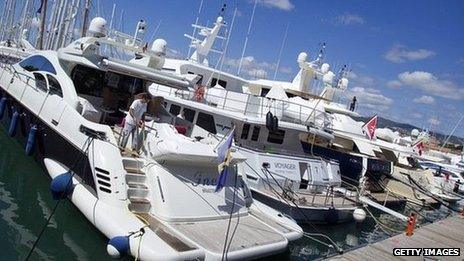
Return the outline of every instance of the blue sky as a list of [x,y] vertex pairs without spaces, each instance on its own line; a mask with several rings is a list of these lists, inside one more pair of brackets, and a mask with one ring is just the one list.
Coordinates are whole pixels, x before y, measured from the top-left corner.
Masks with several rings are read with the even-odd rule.
[[[277,78],[281,80],[291,80],[297,72],[296,56],[304,50],[313,59],[322,41],[327,43],[325,60],[331,64],[334,71],[345,63],[351,68],[349,91],[340,96],[347,97],[357,95],[361,113],[367,116],[377,114],[388,118],[445,133],[450,131],[464,111],[464,28],[464,1],[335,1],[259,0],[246,52],[247,62],[244,74],[248,77],[266,72],[268,78],[272,79],[285,28],[289,24],[288,37],[284,48]],[[100,15],[109,18],[113,3],[117,4],[116,16],[119,24],[120,11],[124,9],[124,30],[131,33],[138,19],[145,19],[149,24],[147,39],[151,38],[157,25],[161,22],[155,37],[167,40],[169,48],[177,51],[183,57],[187,56],[189,42],[182,34],[192,32],[190,25],[196,19],[200,0],[169,1],[149,0],[117,0],[94,0],[94,13],[100,3]],[[204,0],[199,24],[212,24],[224,2],[228,5],[225,16],[226,22],[231,23],[234,7],[239,7],[227,53],[227,70],[236,71],[236,62],[240,57],[253,7],[253,0],[223,1]],[[464,122],[455,133],[464,137]]]

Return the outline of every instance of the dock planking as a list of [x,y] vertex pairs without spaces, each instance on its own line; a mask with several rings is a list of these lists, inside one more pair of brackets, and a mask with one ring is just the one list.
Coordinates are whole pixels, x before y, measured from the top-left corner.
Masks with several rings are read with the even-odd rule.
[[[332,257],[331,260],[366,260],[370,259],[381,260],[453,260],[464,260],[464,216],[453,216],[442,220],[426,225],[415,230],[413,235],[410,238],[403,233],[375,243],[350,251],[338,256]],[[432,257],[412,256],[393,256],[393,248],[460,248],[460,252],[461,256],[436,256]]]

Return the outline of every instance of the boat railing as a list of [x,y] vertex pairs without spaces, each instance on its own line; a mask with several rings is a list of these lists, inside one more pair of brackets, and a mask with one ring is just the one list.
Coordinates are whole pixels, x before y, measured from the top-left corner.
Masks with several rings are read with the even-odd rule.
[[[311,127],[317,127],[329,130],[332,126],[332,116],[324,111],[317,109],[313,107],[300,104],[294,102],[264,97],[260,97],[255,95],[223,90],[220,95],[211,93],[206,91],[200,102],[219,109],[240,113],[244,115],[265,118],[269,111],[280,120],[286,122],[305,125]],[[194,90],[177,89],[160,85],[156,85],[154,88],[158,93],[162,93],[189,101],[199,101],[198,97]]]
[[[18,71],[14,68],[13,64],[10,64],[0,63],[0,68],[11,73],[13,77],[15,77],[27,85],[35,89],[37,89],[37,86],[32,86],[29,82],[30,79],[35,80],[34,77],[31,76]],[[25,81],[21,78],[17,76],[19,76],[24,76],[26,80]],[[3,77],[3,73],[2,71],[1,77]]]
[[[336,186],[332,184],[315,184],[307,183],[305,188],[300,188],[302,182],[290,179],[277,173],[271,172],[270,170],[263,168],[264,173],[267,173],[266,178],[271,175],[271,180],[267,180],[267,185],[272,186],[271,190],[276,191],[280,190],[281,194],[279,196],[286,200],[289,200],[296,204],[301,205],[324,207],[334,207],[353,206],[353,204],[357,202],[357,195],[352,195],[350,191],[346,189],[344,190],[338,190]],[[278,175],[279,179],[274,178]],[[298,188],[294,187],[298,185]],[[276,189],[277,187],[281,189]]]

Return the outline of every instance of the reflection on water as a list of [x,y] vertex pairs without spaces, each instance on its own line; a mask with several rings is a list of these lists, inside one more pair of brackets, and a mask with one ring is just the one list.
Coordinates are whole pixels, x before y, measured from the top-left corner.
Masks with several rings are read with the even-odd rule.
[[[50,178],[36,162],[30,157],[25,156],[23,149],[19,143],[7,137],[4,127],[0,125],[0,200],[0,244],[2,248],[1,260],[24,260],[41,228],[45,223],[55,203],[49,192],[49,186]],[[111,260],[106,253],[106,245],[107,239],[94,228],[78,210],[69,201],[65,200],[60,205],[37,247],[31,260]],[[367,218],[362,224],[352,223],[329,226],[303,226],[306,232],[327,234],[341,247],[349,249],[384,238],[396,231],[403,231],[405,225],[390,216],[374,212],[375,217],[394,231],[384,231],[387,229],[377,226],[373,218]],[[334,254],[334,250],[324,245],[315,242],[308,238],[302,238],[291,245],[288,252],[281,255],[275,259],[282,260],[286,259],[301,260],[315,259]],[[422,211],[426,217],[433,220],[445,216],[449,211],[443,207],[440,211]]]
[[[21,145],[8,137],[3,126],[0,126],[0,186],[0,230],[2,234],[0,241],[2,248],[1,260],[24,260],[42,227],[45,223],[55,203],[49,192],[49,186],[50,178],[39,165],[30,157],[25,156]],[[93,227],[77,209],[68,201],[63,201],[52,219],[30,260],[85,260],[110,260],[106,253],[106,238],[97,231]]]

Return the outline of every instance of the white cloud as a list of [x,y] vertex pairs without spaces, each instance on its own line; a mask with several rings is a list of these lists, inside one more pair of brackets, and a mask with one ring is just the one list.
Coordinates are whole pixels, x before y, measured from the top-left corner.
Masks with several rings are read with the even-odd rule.
[[416,112],[417,113],[412,113],[412,117],[416,119],[421,119],[423,116],[423,114]]
[[440,122],[437,118],[433,117],[429,118],[427,122],[432,125],[435,125],[436,126],[440,124]]
[[[256,78],[268,78],[269,75],[273,75],[276,68],[276,63],[271,63],[263,61],[259,61],[254,58],[254,56],[246,56],[243,58],[241,70],[241,75]],[[240,58],[234,59],[230,58],[226,58],[224,64],[229,67],[229,71],[236,72],[236,70],[239,66],[240,62]],[[292,73],[292,67],[279,66],[279,72],[286,74]]]
[[456,62],[460,65],[464,65],[464,58],[461,58]]
[[350,70],[347,74],[347,78],[351,80],[352,80],[352,85],[369,86],[374,86],[375,84],[375,79],[367,75],[361,74],[362,73],[356,74],[355,72],[351,71]]
[[460,88],[454,83],[448,80],[442,80],[435,76],[431,73],[422,71],[416,71],[412,72],[406,71],[398,75],[398,80],[404,85],[410,86],[421,90],[428,94],[449,99],[460,100],[464,99],[464,88]]
[[352,88],[345,91],[345,97],[350,101],[354,95],[357,99],[357,106],[368,109],[378,111],[383,111],[388,110],[393,103],[392,99],[381,94],[380,90],[370,88],[366,88],[357,86],[357,87]]
[[391,62],[398,63],[402,63],[408,61],[412,61],[421,60],[434,56],[435,54],[433,51],[425,49],[411,50],[409,50],[406,46],[398,44],[396,44],[392,46],[392,47],[384,56],[385,59]]
[[354,14],[343,14],[345,15],[340,15],[335,18],[335,20],[336,24],[343,25],[361,25],[365,23],[365,21],[361,16]]
[[291,74],[293,71],[294,70],[290,67],[280,66],[279,68],[279,72],[281,72],[287,74]]
[[423,96],[413,99],[413,102],[423,104],[433,104],[435,103],[435,99],[433,97],[425,95],[421,95]]
[[258,4],[260,4],[269,8],[277,8],[285,11],[289,11],[293,9],[294,9],[294,5],[289,1],[291,0],[257,0],[258,2]]
[[400,81],[396,80],[392,80],[392,81],[387,82],[387,86],[390,88],[398,88],[402,86],[402,83]]

